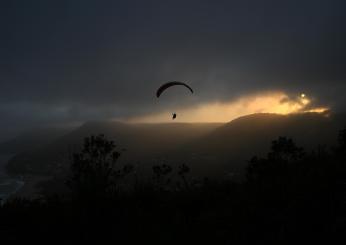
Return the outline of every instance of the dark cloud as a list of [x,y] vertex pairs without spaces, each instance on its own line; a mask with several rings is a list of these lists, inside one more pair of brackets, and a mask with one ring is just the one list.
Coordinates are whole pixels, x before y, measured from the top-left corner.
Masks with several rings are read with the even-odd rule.
[[195,103],[219,100],[229,100],[248,93],[264,90],[283,90],[289,93],[305,92],[315,96],[318,101],[342,110],[346,102],[342,92],[345,88],[346,30],[345,1],[310,1],[276,1],[272,0],[258,1],[121,1],[61,1],[8,1],[1,9],[1,26],[3,37],[0,42],[0,113],[2,117],[2,128],[12,124],[13,129],[27,125],[57,123],[130,116],[144,113],[177,103],[184,103],[179,99],[168,98],[158,106],[153,99],[155,89],[163,82],[169,80],[188,80],[197,90]]

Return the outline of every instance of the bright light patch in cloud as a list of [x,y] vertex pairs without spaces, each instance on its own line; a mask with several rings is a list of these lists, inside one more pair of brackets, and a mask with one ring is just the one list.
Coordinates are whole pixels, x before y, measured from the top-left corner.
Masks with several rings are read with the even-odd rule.
[[147,123],[156,122],[227,122],[241,116],[256,113],[269,113],[286,114],[306,112],[311,112],[322,113],[330,109],[326,107],[310,108],[311,101],[306,94],[299,95],[295,98],[291,98],[286,94],[282,92],[267,92],[269,93],[256,94],[242,97],[234,101],[228,102],[217,102],[199,105],[193,107],[177,109],[177,119],[173,121],[171,118],[171,111],[167,111],[152,115],[149,115],[131,119],[130,122],[149,122]]

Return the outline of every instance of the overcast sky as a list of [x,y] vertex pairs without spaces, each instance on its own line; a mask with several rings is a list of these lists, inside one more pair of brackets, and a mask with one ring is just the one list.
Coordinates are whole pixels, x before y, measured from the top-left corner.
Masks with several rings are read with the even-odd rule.
[[13,0],[1,4],[0,21],[1,32],[0,47],[0,135],[5,136],[32,127],[81,121],[131,117],[162,109],[166,106],[181,105],[192,102],[170,97],[156,105],[155,91],[164,81],[177,80],[188,81],[195,91],[194,104],[218,101],[229,101],[245,95],[261,91],[278,90],[293,94],[303,91],[314,96],[320,103],[330,106],[335,110],[342,110],[346,104],[346,47],[346,0],[301,0],[297,1],[263,0],[218,1],[214,0],[178,1],[155,0],[123,1],[91,1]]

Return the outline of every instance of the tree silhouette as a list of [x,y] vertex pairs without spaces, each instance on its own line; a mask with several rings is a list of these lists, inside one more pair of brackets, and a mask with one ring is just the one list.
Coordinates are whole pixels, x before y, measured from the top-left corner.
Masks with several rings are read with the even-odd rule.
[[119,151],[115,151],[116,146],[113,141],[106,139],[104,135],[102,135],[88,137],[84,139],[83,149],[78,153],[73,154],[73,161],[71,167],[72,176],[68,183],[68,185],[78,197],[90,199],[91,198],[103,198],[108,196],[117,192],[117,181],[121,178],[132,172],[133,168],[129,165],[125,165],[122,170],[117,170],[115,167],[120,155]]
[[290,168],[295,162],[299,161],[303,158],[305,154],[303,148],[297,147],[291,138],[289,139],[285,137],[280,137],[276,140],[272,141],[271,150],[268,154],[267,158],[263,158],[253,157],[250,161],[246,172],[248,180],[252,181],[256,179],[267,178],[273,178],[282,177],[288,174]]
[[340,151],[346,151],[346,128],[344,129],[339,132],[338,139],[338,143],[339,143],[338,147]]
[[185,164],[181,164],[179,167],[178,175],[181,177],[186,189],[189,189],[190,187],[190,186],[187,180],[186,175],[187,174],[190,172],[190,168]]
[[290,139],[281,136],[272,142],[270,152],[264,157],[253,157],[247,169],[247,180],[240,182],[231,182],[223,180],[205,180],[199,187],[186,179],[191,170],[184,164],[178,165],[177,174],[187,188],[174,188],[169,178],[174,178],[173,170],[168,164],[153,165],[154,182],[139,182],[139,188],[132,191],[130,187],[115,198],[108,198],[120,189],[118,181],[131,172],[132,166],[117,167],[119,155],[113,142],[108,140],[102,135],[89,137],[84,140],[84,146],[80,153],[74,154],[71,169],[73,173],[68,184],[79,197],[88,199],[76,200],[68,196],[44,197],[37,199],[10,199],[0,206],[0,231],[2,240],[10,242],[37,241],[39,230],[43,241],[49,241],[53,238],[58,243],[75,242],[107,241],[108,243],[131,244],[147,242],[154,244],[201,243],[233,244],[269,243],[290,244],[299,241],[308,243],[327,242],[334,244],[334,240],[345,244],[346,210],[346,177],[345,152],[346,132],[340,131],[338,148],[328,150],[320,147],[312,152],[305,152]]
[[285,137],[280,137],[276,140],[272,141],[271,152],[268,153],[268,159],[278,160],[285,161],[299,160],[300,159],[304,156],[304,152],[303,148],[297,147],[293,141],[292,139],[289,139]]
[[170,174],[172,171],[172,167],[166,164],[161,164],[163,165],[154,165],[152,168],[154,174],[153,178],[158,188],[161,190],[165,189],[170,183],[171,181],[171,179],[166,177]]

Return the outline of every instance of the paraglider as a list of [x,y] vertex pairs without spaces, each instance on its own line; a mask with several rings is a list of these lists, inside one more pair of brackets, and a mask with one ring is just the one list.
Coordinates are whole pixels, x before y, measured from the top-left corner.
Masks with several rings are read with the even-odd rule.
[[184,86],[190,90],[192,94],[193,92],[193,91],[191,87],[185,83],[183,82],[175,81],[171,81],[173,82],[168,82],[160,86],[156,93],[157,98],[159,98],[162,93],[167,89],[173,86],[180,85]]
[[[183,82],[175,81],[170,81],[172,82],[168,82],[160,86],[156,92],[156,97],[159,98],[162,93],[167,89],[173,86],[180,85],[186,87],[192,93],[193,93],[193,89],[190,86]],[[176,113],[172,113],[172,120],[175,120],[177,116],[177,114]]]

